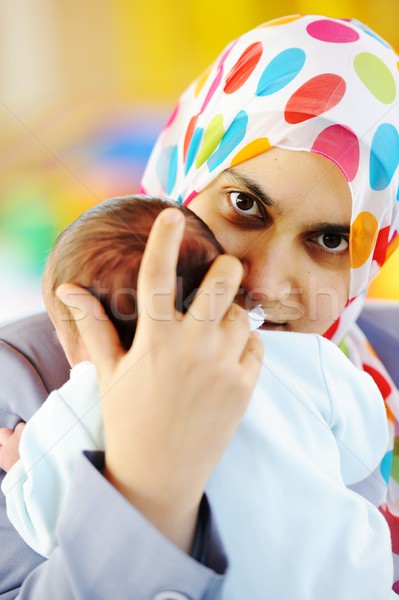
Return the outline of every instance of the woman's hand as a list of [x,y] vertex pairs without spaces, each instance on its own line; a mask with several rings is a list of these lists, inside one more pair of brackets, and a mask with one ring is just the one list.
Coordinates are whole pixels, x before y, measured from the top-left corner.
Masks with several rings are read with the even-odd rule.
[[138,325],[132,346],[127,353],[121,347],[117,333],[98,302],[89,292],[68,283],[59,287],[57,294],[70,309],[99,377],[106,442],[106,475],[110,482],[161,530],[184,549],[189,550],[199,504],[207,480],[219,461],[247,406],[258,377],[264,347],[258,336],[250,333],[248,319],[243,310],[233,303],[242,278],[242,265],[235,257],[224,255],[218,257],[208,272],[189,310],[184,317],[175,308],[176,268],[184,227],[184,217],[178,210],[171,208],[163,211],[154,224],[143,257],[138,280]]

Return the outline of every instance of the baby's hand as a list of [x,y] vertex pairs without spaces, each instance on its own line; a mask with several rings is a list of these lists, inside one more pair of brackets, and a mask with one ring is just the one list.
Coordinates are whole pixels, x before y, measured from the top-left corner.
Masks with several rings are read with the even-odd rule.
[[11,469],[11,467],[20,459],[19,450],[19,444],[22,432],[26,424],[27,423],[20,422],[16,427],[14,431],[5,427],[0,428],[0,468],[7,472]]

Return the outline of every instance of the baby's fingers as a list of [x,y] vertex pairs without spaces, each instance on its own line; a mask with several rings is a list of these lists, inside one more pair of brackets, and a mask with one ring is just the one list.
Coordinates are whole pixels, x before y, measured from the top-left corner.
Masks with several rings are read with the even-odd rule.
[[2,446],[6,444],[11,436],[13,435],[13,430],[10,429],[5,427],[1,427],[3,428],[0,428],[0,446]]
[[19,422],[15,428],[14,432],[14,436],[15,436],[18,438],[20,438],[25,427],[26,427],[26,423],[24,422]]

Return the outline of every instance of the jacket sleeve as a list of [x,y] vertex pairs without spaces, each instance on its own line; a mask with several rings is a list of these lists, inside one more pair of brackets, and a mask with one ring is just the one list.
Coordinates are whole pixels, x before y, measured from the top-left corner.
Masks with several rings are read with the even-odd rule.
[[59,545],[47,560],[27,577],[16,597],[21,600],[40,600],[53,597],[59,600],[87,599],[106,600],[110,598],[133,598],[137,600],[198,600],[215,600],[221,598],[221,589],[226,563],[212,518],[204,499],[206,524],[203,543],[204,552],[203,556],[204,564],[198,562],[172,544],[107,482],[100,472],[103,465],[103,452],[82,454],[76,468],[66,508],[61,518],[58,529]]
[[[28,419],[41,405],[48,393],[42,379],[30,361],[15,347],[4,341],[0,341],[0,426],[14,428],[19,421]],[[20,537],[8,519],[6,511],[6,504],[4,495],[0,492],[0,598],[9,599],[16,597],[17,590],[26,576],[42,562],[43,558],[34,552]],[[0,469],[0,484],[5,476],[4,471]]]
[[0,425],[12,428],[20,420],[27,421],[36,411],[52,390],[60,388],[69,377],[69,366],[64,353],[54,334],[54,328],[46,312],[25,318],[15,322],[0,326]]

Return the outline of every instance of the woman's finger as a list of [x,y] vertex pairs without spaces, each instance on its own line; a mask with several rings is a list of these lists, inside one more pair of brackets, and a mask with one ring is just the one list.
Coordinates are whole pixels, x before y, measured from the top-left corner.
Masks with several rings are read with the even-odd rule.
[[137,292],[139,316],[139,324],[145,320],[164,321],[170,321],[175,319],[176,277],[176,271],[180,246],[184,233],[185,217],[177,208],[166,208],[156,219],[151,230],[141,263],[138,278],[138,288]]
[[254,388],[259,377],[260,370],[263,366],[264,346],[262,339],[259,333],[255,331],[251,331],[246,345],[242,353],[240,362],[243,367],[244,373],[244,377],[246,377],[249,385]]
[[186,314],[185,319],[198,323],[202,326],[206,323],[213,323],[218,324],[224,318],[236,295],[242,279],[243,273],[243,267],[240,261],[235,257],[228,255],[221,255],[216,258],[203,280],[191,305]]
[[234,302],[229,308],[221,323],[221,328],[223,332],[226,346],[228,349],[230,359],[239,361],[247,343],[250,331],[250,326],[248,317],[244,310]]
[[89,354],[92,361],[96,366],[99,373],[107,372],[114,367],[116,359],[124,354],[119,337],[112,323],[107,316],[101,303],[87,290],[73,284],[62,284],[57,288],[56,293],[57,297],[61,300],[68,309]]

